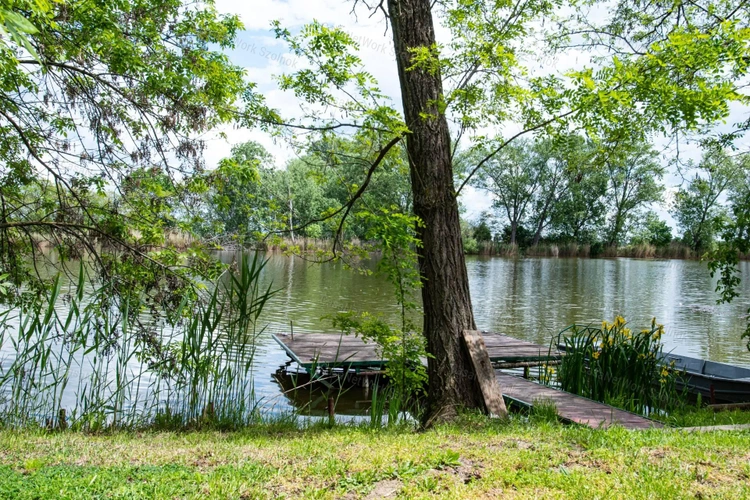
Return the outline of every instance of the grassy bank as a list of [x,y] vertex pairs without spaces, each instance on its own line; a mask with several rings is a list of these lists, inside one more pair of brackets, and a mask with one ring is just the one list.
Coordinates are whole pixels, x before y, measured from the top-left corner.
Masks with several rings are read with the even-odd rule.
[[476,417],[466,418],[462,423],[419,433],[406,429],[376,430],[348,427],[295,429],[284,426],[265,426],[234,433],[117,433],[110,435],[90,435],[68,432],[0,431],[0,497],[5,498],[193,498],[207,496],[217,498],[379,498],[391,493],[402,498],[440,497],[467,498],[745,498],[750,496],[750,432],[626,431],[618,428],[600,431],[549,423],[526,423],[517,419],[508,425]]

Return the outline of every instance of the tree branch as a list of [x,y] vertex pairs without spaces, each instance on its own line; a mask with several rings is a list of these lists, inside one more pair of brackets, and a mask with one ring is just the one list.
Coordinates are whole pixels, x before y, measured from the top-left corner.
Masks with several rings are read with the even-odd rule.
[[463,189],[480,168],[484,166],[484,164],[490,160],[509,144],[514,140],[523,135],[534,131],[544,127],[557,120],[567,117],[577,111],[577,108],[569,111],[561,115],[549,119],[534,126],[517,133],[505,141],[488,155],[480,161],[477,165],[469,174],[454,195],[458,197]]

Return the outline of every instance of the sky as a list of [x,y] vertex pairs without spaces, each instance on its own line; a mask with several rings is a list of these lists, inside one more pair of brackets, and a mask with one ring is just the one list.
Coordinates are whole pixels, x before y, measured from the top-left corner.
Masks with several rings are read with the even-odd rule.
[[[246,68],[249,80],[257,84],[258,91],[264,95],[268,105],[280,111],[284,117],[299,115],[299,103],[295,97],[278,89],[274,76],[303,68],[303,62],[289,52],[285,44],[276,39],[271,29],[271,22],[277,20],[293,33],[314,20],[324,24],[342,27],[360,44],[359,55],[368,71],[376,78],[382,91],[392,99],[395,106],[401,109],[400,92],[391,34],[381,12],[371,16],[365,7],[361,6],[352,13],[353,0],[252,0],[241,2],[234,0],[216,0],[216,7],[220,12],[239,15],[246,29],[239,34],[234,49],[226,51],[233,63]],[[222,131],[228,135],[226,139],[213,135],[207,138],[206,162],[209,167],[217,164],[220,159],[229,156],[232,145],[254,139],[264,145],[275,157],[279,166],[284,164],[296,154],[285,144],[277,142],[261,131],[236,128]],[[483,211],[490,209],[492,200],[489,194],[469,188],[461,196],[461,203],[466,208],[465,217],[472,221]],[[571,67],[580,67],[588,61],[588,55],[574,52],[561,58],[537,62],[543,70],[561,73]],[[680,144],[680,159],[699,159],[700,151],[694,144]],[[668,200],[683,179],[671,173],[664,178]],[[675,225],[665,205],[655,205],[654,210],[673,227]],[[745,119],[746,110],[734,108],[728,124]],[[437,26],[438,41],[448,42],[449,34],[447,29]],[[654,143],[657,150],[664,150],[669,141],[657,138]],[[662,158],[665,164],[673,157],[674,151],[667,149]]]

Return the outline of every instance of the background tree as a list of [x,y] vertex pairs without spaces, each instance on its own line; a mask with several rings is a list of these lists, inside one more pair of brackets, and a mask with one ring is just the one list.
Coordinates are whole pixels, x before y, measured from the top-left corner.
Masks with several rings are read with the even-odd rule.
[[473,235],[475,239],[479,242],[487,242],[492,240],[492,234],[490,226],[488,222],[489,214],[483,213],[480,217],[478,222],[473,231]]
[[551,218],[551,230],[555,238],[565,242],[590,243],[601,238],[605,224],[606,209],[605,196],[608,183],[608,178],[603,169],[583,165],[574,171],[570,172],[567,181],[568,188],[562,197],[555,205]]
[[682,233],[682,241],[694,251],[701,252],[710,249],[724,218],[728,216],[726,208],[721,205],[720,198],[739,179],[741,174],[739,166],[723,150],[714,147],[705,153],[697,168],[697,172],[686,188],[682,188],[676,193],[674,205],[671,212],[677,223],[679,229]]
[[672,240],[672,230],[667,222],[659,218],[655,212],[649,210],[639,222],[634,230],[634,234],[631,239],[631,243],[636,245],[646,243],[658,247],[663,247],[669,245]]
[[[573,185],[580,181],[584,172],[592,169],[593,147],[580,136],[576,135],[567,135],[536,142],[534,147],[540,157],[540,178],[539,187],[536,193],[531,219],[535,230],[531,245],[536,246],[542,237],[543,233],[553,221],[554,214],[562,200],[566,198]],[[594,196],[593,192],[588,196]],[[567,214],[562,217],[570,216]]]
[[604,156],[603,164],[608,176],[607,200],[610,210],[607,243],[610,247],[615,247],[623,241],[631,225],[636,221],[636,217],[641,209],[662,199],[663,186],[658,182],[663,177],[664,169],[658,162],[656,153],[648,143],[633,143],[622,141],[614,141],[607,144],[601,152]]
[[204,239],[209,239],[217,235],[223,235],[223,238],[243,243],[247,242],[252,234],[268,231],[274,228],[268,224],[268,211],[272,206],[273,200],[267,189],[267,182],[272,174],[274,159],[260,144],[253,141],[239,144],[232,148],[232,156],[221,160],[215,170],[199,174],[207,188],[205,195],[206,202],[198,222],[203,228],[201,232]]
[[[553,183],[555,186],[559,183],[557,175],[547,175],[548,156],[535,149],[530,141],[521,140],[505,148],[485,164],[484,168],[477,173],[472,183],[475,187],[483,190],[494,196],[493,207],[507,219],[509,227],[508,236],[509,244],[516,245],[519,228],[526,220],[543,182]],[[475,153],[481,157],[486,156],[488,150],[481,150]],[[547,192],[554,191],[555,187],[548,187]]]

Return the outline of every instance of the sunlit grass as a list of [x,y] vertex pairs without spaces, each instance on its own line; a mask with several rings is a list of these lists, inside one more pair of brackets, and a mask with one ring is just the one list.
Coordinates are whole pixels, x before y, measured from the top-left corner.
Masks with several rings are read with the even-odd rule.
[[629,431],[619,428],[596,430],[551,422],[529,423],[516,416],[507,424],[470,414],[457,424],[440,426],[422,433],[404,427],[373,429],[368,426],[340,426],[312,425],[302,429],[286,425],[260,425],[237,432],[157,432],[92,435],[68,432],[0,431],[0,496],[11,498],[89,498],[93,496],[169,498],[196,498],[205,496],[217,498],[363,498],[385,484],[394,485],[401,498],[445,497],[450,498],[693,498],[697,497],[740,498],[750,496],[750,432],[689,433],[663,430]]

